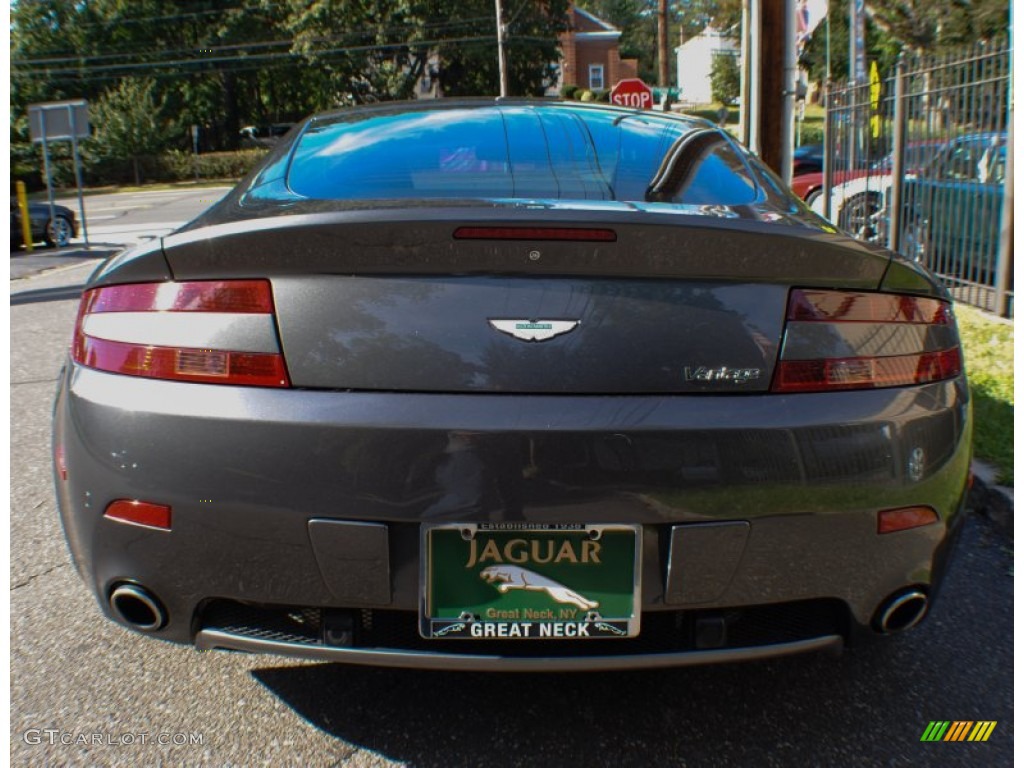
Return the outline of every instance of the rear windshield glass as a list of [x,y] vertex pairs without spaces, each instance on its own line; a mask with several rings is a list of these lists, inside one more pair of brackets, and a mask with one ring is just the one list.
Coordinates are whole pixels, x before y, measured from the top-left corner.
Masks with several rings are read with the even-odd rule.
[[584,109],[505,106],[365,114],[313,124],[300,138],[288,174],[288,186],[297,194],[316,199],[457,198],[587,200],[675,203],[701,205],[742,205],[756,201],[757,188],[744,161],[720,131],[691,122],[637,114]]

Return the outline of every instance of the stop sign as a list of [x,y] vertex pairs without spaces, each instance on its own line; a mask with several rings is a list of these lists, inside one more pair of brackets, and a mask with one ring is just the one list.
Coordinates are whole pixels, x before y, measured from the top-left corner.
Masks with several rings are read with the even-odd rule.
[[653,107],[654,101],[652,90],[648,85],[638,78],[622,80],[616,84],[610,93],[610,102],[620,106],[642,109],[648,109]]

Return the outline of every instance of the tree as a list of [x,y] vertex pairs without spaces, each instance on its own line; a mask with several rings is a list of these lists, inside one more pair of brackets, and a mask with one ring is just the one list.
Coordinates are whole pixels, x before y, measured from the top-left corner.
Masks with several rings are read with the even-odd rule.
[[1005,0],[901,0],[896,2],[886,1],[866,3],[869,18],[890,37],[910,47],[919,54],[929,50],[957,47],[1006,34],[1009,24],[1009,3]]
[[[657,0],[580,0],[579,5],[621,30],[620,53],[622,58],[637,58],[639,77],[652,84],[657,78]],[[735,30],[735,37],[740,35],[739,27],[742,11],[742,0],[677,0],[669,3],[669,40],[670,52],[683,38],[688,39],[700,34],[708,25],[724,31]]]
[[711,80],[712,99],[725,105],[731,104],[739,98],[741,86],[740,69],[737,57],[729,54],[718,54],[712,59]]
[[89,145],[96,156],[132,161],[136,185],[142,182],[138,159],[162,151],[174,129],[164,117],[165,103],[154,97],[155,84],[154,80],[128,78],[109,90],[93,105],[91,119],[95,131]]
[[[1009,3],[1005,0],[887,0],[867,3],[866,48],[868,60],[877,61],[880,72],[891,71],[900,53],[906,51],[917,54],[938,53],[959,49],[966,45],[1005,36],[1009,27]],[[849,71],[849,0],[829,0],[831,63],[830,79],[837,81],[847,80]],[[826,23],[816,28],[801,57],[801,65],[808,70],[812,80],[823,80],[825,75],[826,45]]]
[[[568,0],[551,0],[545,3],[523,2],[506,7],[504,21],[507,26],[506,49],[509,96],[540,96],[556,81],[559,58],[558,35],[569,28]],[[476,18],[479,22],[464,29],[462,41],[438,45],[440,69],[439,77],[443,94],[449,96],[496,95],[499,91],[496,31],[493,0],[468,0],[459,5],[463,17]]]
[[[494,0],[233,0],[24,0],[11,6],[11,103],[13,115],[23,115],[28,103],[66,98],[86,98],[92,103],[125,78],[144,78],[152,82],[150,96],[181,124],[167,146],[187,147],[188,125],[199,125],[206,150],[237,146],[241,125],[295,121],[314,111],[350,104],[409,98],[432,56],[438,55],[443,88],[446,95],[489,95],[497,93]],[[539,94],[554,78],[558,61],[557,38],[568,25],[567,0],[524,1],[508,8],[510,80],[513,94]],[[12,142],[28,142],[21,123],[11,121]]]

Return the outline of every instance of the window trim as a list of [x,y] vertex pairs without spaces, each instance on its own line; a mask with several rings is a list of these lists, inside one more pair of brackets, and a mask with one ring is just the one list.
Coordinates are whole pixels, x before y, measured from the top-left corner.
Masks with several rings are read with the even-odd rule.
[[[605,68],[604,64],[596,63],[588,64],[588,86],[590,90],[597,90],[604,89],[605,85]],[[600,78],[600,84],[595,86],[594,81],[595,72],[599,74]]]

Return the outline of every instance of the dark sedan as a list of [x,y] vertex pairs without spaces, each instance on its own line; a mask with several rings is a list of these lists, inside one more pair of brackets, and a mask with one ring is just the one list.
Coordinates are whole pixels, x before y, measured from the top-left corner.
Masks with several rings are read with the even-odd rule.
[[55,407],[54,450],[58,502],[73,561],[108,617],[143,634],[207,649],[231,649],[364,664],[494,670],[617,669],[708,663],[827,649],[914,627],[932,607],[962,521],[970,458],[971,408],[949,296],[923,267],[844,236],[810,212],[726,132],[695,118],[580,104],[502,100],[373,106],[318,115],[299,126],[225,199],[177,232],[108,261],[86,285]]
[[[66,247],[77,234],[77,224],[74,212],[65,206],[53,205],[53,217],[48,203],[31,201],[28,204],[33,243],[42,241],[51,246]],[[11,213],[10,226],[11,248],[16,248],[23,244],[23,234],[21,212],[16,199],[11,196]]]

